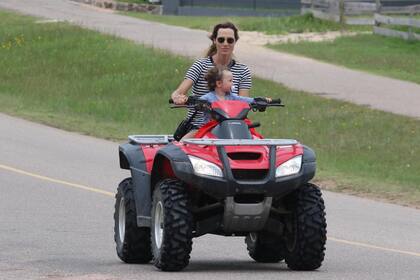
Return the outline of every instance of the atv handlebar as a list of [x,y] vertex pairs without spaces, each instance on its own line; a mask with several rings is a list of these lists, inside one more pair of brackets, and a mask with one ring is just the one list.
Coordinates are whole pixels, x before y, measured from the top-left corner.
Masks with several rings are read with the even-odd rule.
[[171,99],[169,99],[169,104],[173,104],[170,107],[171,109],[176,108],[183,108],[194,107],[196,110],[201,111],[205,111],[210,109],[210,103],[204,100],[201,100],[197,97],[193,96],[189,96],[185,104],[179,105],[174,104],[173,100]]
[[[186,103],[181,105],[175,105],[173,100],[169,98],[169,104],[173,104],[169,107],[172,108],[185,108],[193,106],[197,110],[201,111],[205,111],[210,109],[210,103],[204,100],[201,100],[197,97],[193,96],[189,96]],[[253,102],[249,104],[251,108],[253,111],[257,111],[264,112],[267,106],[268,107],[283,107],[285,106],[282,102],[280,98],[271,100],[271,102],[269,102],[263,97],[256,97]]]

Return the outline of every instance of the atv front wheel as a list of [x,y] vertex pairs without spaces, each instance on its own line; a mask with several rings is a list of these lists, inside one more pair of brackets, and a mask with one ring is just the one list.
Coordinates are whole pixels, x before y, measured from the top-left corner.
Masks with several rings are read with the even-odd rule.
[[245,239],[245,243],[247,244],[247,249],[250,257],[258,262],[265,263],[276,263],[284,259],[284,241],[280,238],[272,234],[265,232],[260,232],[258,233],[249,233]]
[[116,196],[114,219],[114,239],[116,243],[116,248],[117,254],[121,260],[127,263],[148,263],[152,258],[150,239],[150,228],[142,227],[138,227],[136,219],[137,219],[134,197],[133,183],[131,178],[127,178],[119,184]]
[[154,265],[158,268],[164,271],[177,271],[181,270],[187,266],[189,262],[190,254],[192,247],[192,215],[190,211],[188,196],[184,186],[179,180],[164,180],[156,185],[153,195],[151,235],[154,260]]
[[326,230],[325,208],[324,203],[320,189],[314,184],[307,183],[294,192],[291,196],[289,201],[291,210],[293,208],[293,213],[286,220],[286,231],[285,235],[286,241],[286,252],[285,261],[290,269],[295,270],[314,270],[320,267],[325,256]]

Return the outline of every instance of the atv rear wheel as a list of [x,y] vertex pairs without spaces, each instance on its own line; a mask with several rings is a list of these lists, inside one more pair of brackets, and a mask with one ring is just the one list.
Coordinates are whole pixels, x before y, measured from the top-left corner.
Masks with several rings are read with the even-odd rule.
[[284,240],[272,234],[265,232],[261,232],[257,233],[250,233],[246,236],[245,241],[249,255],[253,259],[258,262],[265,263],[275,263],[279,262],[284,259]]
[[293,213],[286,220],[286,252],[285,261],[290,269],[295,270],[314,270],[320,267],[325,256],[326,230],[325,208],[320,189],[314,184],[307,183],[292,194],[289,201]]
[[150,239],[150,228],[142,227],[137,227],[137,217],[134,198],[134,193],[132,180],[131,178],[127,178],[119,184],[116,196],[114,219],[114,239],[116,243],[116,248],[117,254],[121,260],[127,263],[148,263],[152,258]]
[[187,266],[189,262],[190,254],[192,247],[192,215],[190,211],[189,204],[188,195],[182,182],[175,180],[164,180],[157,184],[153,193],[152,218],[151,235],[154,260],[154,265],[158,268],[165,271],[177,271],[181,270]]

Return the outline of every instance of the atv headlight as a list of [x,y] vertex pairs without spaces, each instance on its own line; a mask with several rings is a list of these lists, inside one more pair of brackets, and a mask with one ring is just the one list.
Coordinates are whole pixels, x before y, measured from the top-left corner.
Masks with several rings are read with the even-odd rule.
[[194,156],[188,155],[189,158],[191,162],[195,173],[199,175],[203,175],[219,177],[223,177],[223,173],[221,169],[216,165],[212,163]]
[[300,155],[293,158],[278,166],[276,170],[276,175],[274,176],[279,177],[286,176],[296,174],[300,171],[302,163],[302,155]]

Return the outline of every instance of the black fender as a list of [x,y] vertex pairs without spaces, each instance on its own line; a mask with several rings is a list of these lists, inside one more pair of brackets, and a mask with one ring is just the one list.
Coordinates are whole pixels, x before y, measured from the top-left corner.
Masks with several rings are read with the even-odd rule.
[[135,204],[137,215],[137,225],[140,227],[151,227],[151,175],[147,172],[145,156],[140,146],[132,143],[126,143],[119,146],[119,159],[121,169],[130,169],[134,187]]
[[303,176],[303,182],[308,182],[315,176],[316,168],[316,156],[314,151],[310,148],[308,146],[302,145],[303,147],[303,156],[302,160]]
[[152,180],[151,182],[152,188],[161,180],[166,177],[164,173],[163,175],[162,169],[164,161],[169,161],[173,172],[176,178],[184,182],[189,183],[193,182],[192,176],[194,172],[192,165],[186,153],[180,148],[174,144],[170,143],[164,147],[159,150],[156,154],[153,166],[152,173]]

